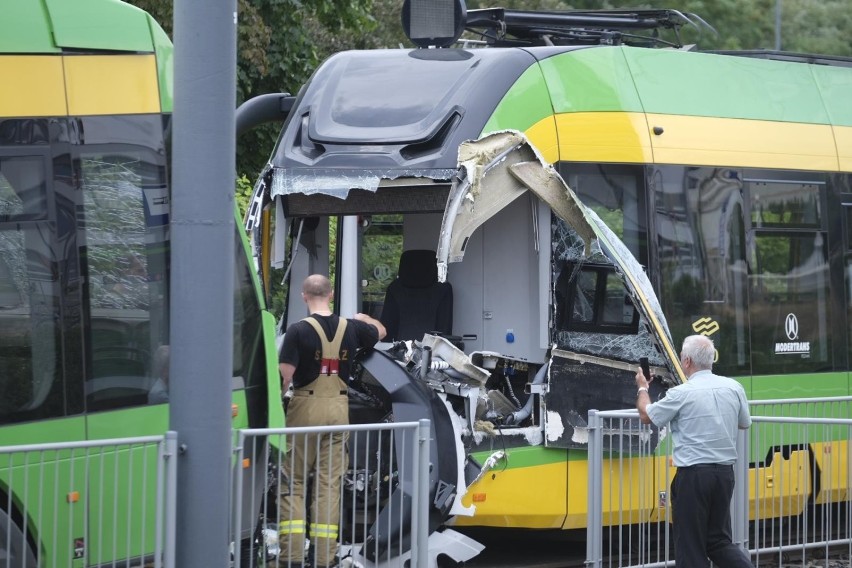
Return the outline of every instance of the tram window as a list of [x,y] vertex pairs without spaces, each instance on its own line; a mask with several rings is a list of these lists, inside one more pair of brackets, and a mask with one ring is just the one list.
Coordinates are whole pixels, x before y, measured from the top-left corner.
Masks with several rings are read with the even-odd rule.
[[[164,369],[155,356],[168,342],[168,193],[165,175],[165,158],[155,140],[138,140],[136,144],[113,144],[97,139],[98,132],[118,132],[123,143],[134,139],[136,130],[146,133],[155,132],[160,122],[149,117],[104,117],[88,120],[86,131],[94,133],[80,149],[78,157],[82,188],[83,210],[78,213],[79,241],[84,247],[80,255],[85,269],[88,312],[86,397],[88,410],[102,410],[164,401],[162,396],[150,397],[149,393],[162,386]],[[103,120],[110,120],[110,129],[98,128]]]
[[590,207],[623,242],[641,263],[646,263],[646,227],[644,207],[644,172],[640,167],[632,166],[592,164],[576,164],[560,163],[559,172],[568,185],[578,196],[586,206]]
[[822,211],[820,191],[822,183],[793,182],[765,180],[749,180],[749,188],[752,228],[768,228],[772,227],[783,228],[820,228],[822,224]]
[[43,219],[47,216],[46,197],[46,187],[44,159],[40,157],[26,156],[2,156],[0,160],[0,221],[7,220]]
[[561,330],[594,331],[617,334],[636,334],[638,323],[638,315],[620,279],[611,267],[591,264],[579,265],[568,263],[561,270],[556,283],[556,327]]
[[5,423],[61,416],[65,413],[61,376],[61,357],[57,324],[60,320],[58,288],[53,272],[54,263],[51,257],[51,233],[46,224],[24,229],[15,224],[0,224],[0,331],[0,423]]
[[361,259],[362,301],[361,311],[375,318],[380,319],[387,287],[397,278],[400,258],[403,250],[403,214],[386,214],[363,218],[362,224],[362,255]]
[[590,323],[594,321],[595,312],[594,308],[598,273],[594,271],[581,270],[577,276],[577,280],[576,287],[574,292],[571,313],[571,322],[586,323]]

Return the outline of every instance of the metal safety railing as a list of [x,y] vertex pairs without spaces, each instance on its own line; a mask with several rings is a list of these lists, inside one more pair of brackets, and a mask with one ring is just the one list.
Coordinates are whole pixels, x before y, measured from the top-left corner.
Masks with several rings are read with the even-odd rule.
[[67,567],[79,561],[83,565],[146,565],[169,568],[174,566],[175,553],[176,477],[176,434],[168,431],[165,435],[77,442],[23,445],[0,447],[0,552],[0,568]]
[[[238,432],[235,453],[233,519],[235,551],[233,564],[236,568],[254,561],[268,561],[281,566],[325,566],[345,563],[349,565],[424,568],[428,566],[429,447],[430,421],[408,423],[242,430]],[[245,515],[257,515],[260,530],[249,539],[238,528],[248,526]],[[246,472],[262,470],[250,464],[267,463],[266,475],[245,479]]]
[[[753,422],[751,429],[741,431],[738,440],[738,460],[734,467],[736,482],[731,509],[733,542],[748,550],[756,563],[777,560],[778,565],[793,553],[803,558],[817,550],[824,557],[845,546],[847,557],[852,553],[852,454],[848,445],[852,439],[852,419],[848,419],[852,397],[757,401],[750,403]],[[671,460],[671,440],[666,431],[641,424],[636,410],[589,412],[588,532],[586,562],[588,566],[651,567],[675,565],[671,508],[669,489],[676,470]]]

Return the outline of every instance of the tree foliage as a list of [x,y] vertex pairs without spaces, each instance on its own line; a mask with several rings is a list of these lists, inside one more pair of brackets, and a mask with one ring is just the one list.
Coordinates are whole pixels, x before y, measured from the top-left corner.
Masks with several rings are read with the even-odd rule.
[[[506,0],[501,6],[507,8],[530,10],[581,10],[647,8],[668,8],[696,14],[713,26],[718,35],[706,31],[699,35],[693,30],[684,30],[686,43],[698,43],[701,49],[772,49],[775,45],[775,10],[780,4],[782,17],[781,21],[782,51],[852,56],[852,0],[667,0],[663,2],[629,2],[614,0]],[[496,5],[486,0],[468,0],[468,8],[490,7]]]

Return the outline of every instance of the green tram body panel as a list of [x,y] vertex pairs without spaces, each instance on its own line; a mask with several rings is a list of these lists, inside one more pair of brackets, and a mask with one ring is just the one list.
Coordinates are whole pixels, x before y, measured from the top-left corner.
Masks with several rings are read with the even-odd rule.
[[[459,142],[506,129],[522,131],[571,186],[593,177],[636,180],[636,202],[642,233],[632,251],[649,271],[661,270],[658,259],[655,208],[665,211],[669,185],[649,185],[656,179],[685,179],[694,174],[719,173],[719,186],[741,184],[731,195],[762,191],[775,180],[813,180],[822,219],[807,229],[831,240],[825,262],[836,285],[843,251],[836,214],[842,196],[852,193],[852,109],[848,103],[852,68],[711,53],[619,47],[534,47],[522,49],[534,60],[517,57],[518,49],[446,50],[445,61],[486,61],[489,69],[504,70],[499,77],[471,64],[455,72],[448,63],[440,80],[457,87],[445,100],[419,101],[409,93],[397,95],[386,92],[381,85],[422,81],[424,62],[432,55],[405,50],[381,52],[396,73],[392,77],[373,67],[372,86],[334,90],[341,85],[355,85],[343,70],[347,65],[365,64],[356,51],[336,55],[334,66],[321,67],[300,96],[293,111],[305,121],[284,131],[271,164],[272,196],[288,201],[291,216],[380,213],[385,199],[405,215],[419,212],[416,200],[407,200],[399,182],[408,170],[416,175],[455,169]],[[585,451],[532,445],[523,435],[500,434],[472,445],[469,456],[480,465],[500,449],[508,456],[466,491],[465,504],[477,506],[476,516],[455,518],[458,525],[572,529],[584,526],[587,487]],[[790,372],[767,365],[758,349],[771,349],[765,326],[744,339],[730,335],[721,343],[729,359],[721,372],[742,382],[751,400],[845,396],[850,394],[850,342],[849,301],[842,288],[831,290],[823,331],[832,341],[830,347],[820,346],[828,363],[790,358]],[[388,146],[375,150],[382,134],[369,125],[407,107],[430,108],[433,116],[443,116],[452,108],[461,108],[459,120],[430,151],[404,161],[407,144],[419,149],[432,133],[392,130],[387,120],[381,122]],[[352,177],[357,171],[380,172],[397,183],[371,194],[347,195],[331,182],[338,171]],[[666,315],[678,340],[693,332],[701,317],[730,324],[734,319],[722,312],[677,311],[669,301]],[[801,440],[772,433],[751,449],[752,477],[765,475],[763,464],[779,446],[797,446]],[[750,204],[732,199],[725,205],[756,233],[784,230],[783,219],[761,226]],[[809,430],[814,453],[830,445],[840,458],[848,450],[844,431]],[[331,124],[314,118],[317,108],[344,108],[348,125],[360,124],[335,138]],[[307,187],[339,198],[300,194],[313,169],[326,184]],[[668,440],[646,464],[659,475]],[[617,202],[593,208],[602,218],[608,213],[620,222]],[[657,295],[671,294],[672,287],[659,275],[654,282]],[[316,128],[322,148],[312,147],[303,125]],[[735,348],[754,337],[756,350],[741,357]],[[660,117],[670,120],[658,135],[654,131]],[[580,193],[581,199],[595,201],[594,193]],[[798,455],[784,467],[799,468]],[[504,260],[505,273],[510,273],[514,261]],[[359,103],[345,106],[344,97]],[[450,180],[432,177],[438,185]],[[524,359],[536,361],[537,351]],[[529,487],[541,488],[530,497]],[[510,286],[509,276],[499,286]],[[668,491],[662,483],[654,490]]]

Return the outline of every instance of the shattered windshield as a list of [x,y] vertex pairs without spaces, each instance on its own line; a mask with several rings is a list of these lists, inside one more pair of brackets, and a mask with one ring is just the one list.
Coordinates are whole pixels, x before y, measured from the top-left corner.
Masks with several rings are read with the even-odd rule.
[[[646,317],[640,315],[637,326],[633,320],[636,308],[627,289],[621,280],[621,273],[599,247],[593,247],[591,256],[584,255],[585,243],[565,221],[553,214],[551,228],[552,249],[553,315],[554,326],[552,339],[557,348],[570,351],[605,357],[612,357],[625,361],[636,361],[641,357],[647,357],[654,365],[665,365],[662,355],[649,347],[655,343]],[[582,290],[589,290],[589,271],[582,269],[590,265],[610,267],[611,273],[605,285],[607,302],[602,317],[607,318],[607,309],[611,315],[615,307],[615,315],[608,316],[611,320],[621,315],[621,325],[611,325],[612,332],[600,331],[607,327],[605,320],[593,331],[585,331],[573,322],[588,322],[592,317],[594,294],[584,294]],[[588,213],[632,274],[644,274],[640,265],[622,243],[593,211],[588,209]],[[661,308],[646,277],[640,280],[640,288],[648,300],[664,328],[666,336],[670,335]],[[569,305],[571,309],[569,314],[564,313]],[[616,274],[620,276],[617,282],[613,282]]]

